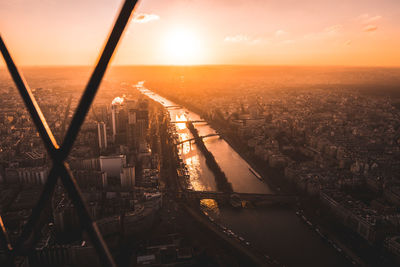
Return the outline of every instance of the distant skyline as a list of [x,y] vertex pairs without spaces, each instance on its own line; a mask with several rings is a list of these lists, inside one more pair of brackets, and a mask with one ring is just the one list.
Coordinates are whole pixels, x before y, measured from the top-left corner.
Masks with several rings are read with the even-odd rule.
[[[286,65],[361,66],[400,66],[400,0],[342,0],[330,1],[308,0],[223,0],[219,1],[205,0],[141,0],[114,57],[113,65]],[[115,0],[66,0],[52,1],[6,0],[0,2],[0,27],[2,36],[19,66],[93,65],[103,45],[122,2]],[[4,61],[0,60],[0,66],[4,66]]]

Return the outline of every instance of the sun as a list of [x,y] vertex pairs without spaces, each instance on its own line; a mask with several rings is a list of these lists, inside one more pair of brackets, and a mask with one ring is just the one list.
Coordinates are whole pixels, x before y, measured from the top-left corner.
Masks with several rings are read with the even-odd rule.
[[187,65],[198,64],[202,61],[203,55],[203,50],[202,41],[200,37],[195,32],[188,29],[182,28],[174,28],[166,33],[163,44],[164,48],[165,58],[167,64],[176,65]]

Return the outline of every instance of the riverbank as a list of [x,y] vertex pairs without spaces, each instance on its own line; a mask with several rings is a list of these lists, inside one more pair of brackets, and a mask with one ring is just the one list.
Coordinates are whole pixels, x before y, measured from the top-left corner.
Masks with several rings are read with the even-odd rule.
[[[289,264],[301,263],[308,265],[315,264],[329,266],[339,266],[332,263],[336,263],[347,267],[346,263],[329,244],[317,238],[317,234],[296,218],[293,208],[283,210],[267,208],[246,209],[238,211],[220,207],[216,220],[220,221],[220,225],[225,225],[248,240],[265,254]],[[209,152],[213,154],[219,165],[226,174],[229,182],[233,182],[235,191],[263,193],[263,190],[270,190],[268,186],[275,187],[275,192],[282,190],[281,183],[284,179],[282,171],[272,170],[264,171],[266,163],[253,158],[251,152],[247,149],[246,144],[235,139],[233,135],[229,136],[229,128],[225,127],[227,123],[210,122],[210,125],[200,125],[195,127],[201,135],[213,134],[216,130],[222,133],[222,140],[217,139],[204,142]],[[199,146],[198,149],[191,150],[187,159],[190,164],[189,171],[193,172],[195,184],[211,179],[207,176],[208,166],[198,164],[198,154],[202,154]],[[170,110],[172,120],[185,115],[190,120],[200,120],[200,115],[192,112],[190,107],[184,107]],[[314,253],[300,253],[297,245],[299,237],[310,251],[315,251],[320,256],[315,256]],[[156,94],[150,94],[154,98],[168,106],[181,105],[181,102],[175,103]],[[266,182],[259,181],[249,170],[249,165],[261,175]],[[181,133],[184,141],[189,131]],[[264,237],[268,238],[270,242],[265,243]],[[200,112],[203,118],[208,118]],[[286,258],[290,254],[290,259]]]
[[226,177],[225,173],[223,172],[213,156],[206,147],[203,141],[200,137],[198,133],[198,131],[194,126],[192,122],[188,122],[186,123],[187,127],[194,137],[195,138],[195,142],[202,152],[206,159],[206,163],[209,168],[211,169],[214,174],[217,186],[218,191],[225,192],[233,192],[232,184],[228,182],[228,180]]
[[196,210],[187,205],[183,205],[186,212],[197,222],[198,222],[199,226],[203,227],[215,235],[215,237],[226,243],[226,245],[238,253],[238,257],[240,254],[240,257],[246,265],[244,266],[276,266],[276,264],[271,263],[267,263],[267,261],[262,254],[255,251],[247,248],[241,244],[235,239],[226,235],[226,234],[222,233],[220,229],[216,227],[206,219],[204,215],[202,215],[200,210]]
[[[240,155],[252,169],[253,169],[262,177],[263,181],[268,185],[270,189],[276,193],[281,190],[281,185],[276,182],[279,178],[278,171],[271,168],[268,170],[265,169],[265,166],[263,169],[248,156],[246,152],[244,152],[233,138],[229,137],[228,135],[224,133],[224,129],[218,123],[214,121],[210,121],[209,124],[220,133],[220,137],[226,141],[230,145],[234,151]],[[276,179],[271,177],[276,176]]]
[[[171,163],[164,162],[168,164],[161,169],[167,170],[165,173],[168,178],[165,182],[166,188],[162,209],[163,215],[167,224],[173,222],[175,231],[177,230],[176,223],[181,224],[179,231],[183,236],[188,237],[202,244],[204,251],[202,258],[213,258],[218,265],[229,266],[271,266],[271,264],[266,260],[262,254],[244,245],[236,239],[226,235],[217,227],[205,217],[204,213],[199,208],[196,204],[192,205],[187,202],[183,203],[177,200],[174,193],[180,183],[174,164],[174,159]],[[175,148],[173,138],[168,132],[166,123],[163,128],[162,135],[165,144],[163,148],[164,155],[170,155],[172,159],[179,156]],[[187,128],[192,128],[192,133],[194,137],[199,137],[197,131],[192,124]],[[162,233],[166,234],[165,227],[158,227],[162,229]],[[195,141],[202,142],[201,138]],[[206,242],[211,239],[214,242]],[[203,142],[204,150],[206,148]],[[208,150],[206,151],[212,156]]]
[[208,124],[213,128],[219,133],[221,138],[228,143],[235,152],[239,154],[246,163],[252,168],[259,174],[260,174],[263,180],[274,193],[280,192],[284,186],[287,193],[295,193],[292,189],[284,185],[283,171],[266,166],[261,168],[259,163],[254,162],[254,160],[244,151],[240,147],[237,141],[236,141],[226,133],[226,127],[228,127],[224,121],[209,120],[203,110],[196,107],[191,104],[172,95],[166,95],[167,99],[169,99],[185,108],[198,114],[201,118],[205,118]]

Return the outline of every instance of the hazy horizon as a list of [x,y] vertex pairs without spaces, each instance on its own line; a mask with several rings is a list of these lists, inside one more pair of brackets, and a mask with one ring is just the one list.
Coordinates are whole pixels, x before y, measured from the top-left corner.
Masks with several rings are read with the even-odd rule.
[[[298,67],[321,68],[390,68],[395,69],[400,68],[400,64],[398,65],[392,65],[388,66],[384,65],[309,65],[305,64],[301,65],[293,64],[282,65],[276,64],[277,65],[270,64],[272,65],[264,64],[197,64],[185,65],[163,64],[112,64],[108,67],[112,68],[115,67],[199,67],[216,66],[216,67],[220,66],[249,67]],[[58,64],[50,65],[19,65],[18,68],[30,68],[35,67],[42,68],[77,67],[95,67],[96,62],[92,64],[82,65],[77,64],[65,65],[56,65]],[[0,65],[0,70],[6,69],[6,65]]]
[[[205,0],[179,1],[173,0],[167,2],[151,0],[140,2],[127,27],[114,58],[115,64],[120,65],[237,65],[289,65],[370,66],[399,66],[400,26],[399,2],[395,0],[357,0],[353,1],[341,0],[330,2],[314,0],[296,1],[290,0],[250,1],[236,0],[227,2]],[[80,1],[59,1],[55,4],[44,1],[4,1],[0,3],[0,25],[2,29],[2,37],[18,65],[93,65],[105,41],[122,1],[117,0],[101,2],[92,0]]]

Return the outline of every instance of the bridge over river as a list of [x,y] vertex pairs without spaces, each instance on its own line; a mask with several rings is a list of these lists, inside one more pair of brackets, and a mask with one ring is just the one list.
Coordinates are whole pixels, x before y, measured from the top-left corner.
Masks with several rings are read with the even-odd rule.
[[164,107],[168,109],[181,109],[182,107],[183,106],[176,105],[172,105],[166,106],[163,102]]
[[[325,266],[329,267],[340,266],[350,266],[349,262],[327,242],[319,237],[317,233],[295,215],[292,208],[283,207],[248,209],[237,211],[230,208],[226,205],[218,205],[219,212],[213,216],[218,222],[250,242],[255,247],[265,254],[275,258],[287,266]],[[274,205],[274,201],[293,201],[297,197],[280,195],[269,195],[272,191],[267,184],[256,177],[252,172],[248,163],[222,138],[215,138],[214,142],[207,142],[207,148],[213,155],[232,186],[234,192],[248,192],[257,194],[238,194],[244,199],[260,199],[269,200]],[[198,190],[217,191],[214,174],[206,165],[206,160],[197,145],[193,145],[188,154],[181,153],[182,161],[187,164],[189,177],[186,182],[197,192],[184,192],[178,193],[167,190],[166,194],[183,202],[196,202],[203,198],[222,199],[216,203],[230,203],[232,193],[202,192]],[[143,93],[167,107],[169,112],[171,121],[177,121],[184,115],[188,121],[202,120],[199,114],[194,113],[184,107],[179,108],[178,104],[156,94],[151,94],[147,91]],[[200,136],[214,133],[218,130],[205,123],[197,123],[196,127]],[[191,133],[188,129],[180,129],[181,124],[177,124],[177,133],[182,141]],[[205,208],[210,211],[214,210],[214,205]],[[263,200],[253,206],[262,206]],[[204,201],[206,207],[208,202]],[[189,201],[191,197],[194,201]]]
[[281,203],[295,203],[297,200],[297,196],[290,194],[269,194],[249,193],[227,192],[205,191],[200,191],[186,190],[179,193],[179,198],[194,199],[213,199],[219,201],[233,201],[231,200],[240,201],[258,202]]
[[216,133],[214,134],[209,134],[202,136],[200,136],[197,138],[194,137],[189,139],[183,140],[179,142],[176,143],[176,145],[180,145],[186,142],[190,142],[195,140],[198,139],[203,139],[209,137],[215,136],[219,136],[220,135]]
[[193,123],[207,123],[207,121],[201,120],[192,120],[188,121],[170,121],[170,123],[176,123],[174,124],[181,123],[190,123],[188,122]]

